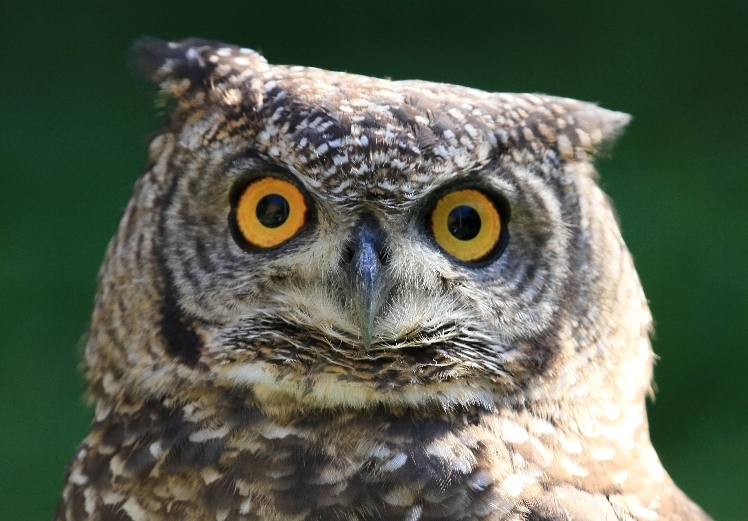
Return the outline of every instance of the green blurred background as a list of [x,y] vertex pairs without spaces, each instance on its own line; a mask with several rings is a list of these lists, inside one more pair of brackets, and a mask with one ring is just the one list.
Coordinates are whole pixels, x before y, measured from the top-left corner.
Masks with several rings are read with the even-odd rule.
[[492,91],[542,92],[593,101],[635,117],[610,159],[600,160],[601,182],[618,207],[625,239],[632,250],[656,319],[657,400],[650,408],[652,437],[665,465],[680,486],[718,520],[748,520],[748,101],[748,2],[690,0],[607,2],[596,1],[460,2],[236,1],[232,2],[114,1],[110,2],[3,0],[0,6],[0,520],[48,519],[53,512],[66,464],[86,432],[92,411],[84,405],[82,379],[78,371],[79,345],[92,304],[97,269],[137,175],[145,164],[145,137],[160,126],[150,89],[132,78],[125,58],[132,39],[144,34],[173,40],[194,36],[228,41],[261,50],[271,62],[301,64],[398,79],[412,78],[457,83]]

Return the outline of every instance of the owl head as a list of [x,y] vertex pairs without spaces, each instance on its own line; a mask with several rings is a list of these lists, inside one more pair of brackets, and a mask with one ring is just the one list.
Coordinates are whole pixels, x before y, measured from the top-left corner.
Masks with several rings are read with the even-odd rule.
[[498,403],[553,403],[587,391],[641,399],[650,379],[649,313],[628,252],[607,199],[596,185],[592,158],[618,135],[630,117],[570,99],[528,94],[494,94],[456,86],[418,81],[391,81],[302,67],[272,66],[253,50],[197,39],[172,44],[148,39],[136,43],[134,54],[137,71],[160,87],[161,99],[172,107],[169,123],[150,141],[150,163],[138,181],[104,264],[86,354],[92,388],[98,395],[151,397],[196,392],[207,386],[253,393],[260,402],[300,408],[433,407],[494,406]]

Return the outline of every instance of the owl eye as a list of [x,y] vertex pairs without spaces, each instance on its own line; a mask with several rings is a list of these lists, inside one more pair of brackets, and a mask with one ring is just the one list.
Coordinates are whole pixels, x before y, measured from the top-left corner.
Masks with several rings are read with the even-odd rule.
[[506,241],[506,233],[502,225],[502,214],[493,199],[475,189],[459,189],[444,195],[433,208],[430,221],[431,231],[437,243],[450,255],[464,262],[477,262],[485,260],[493,254],[499,253]]
[[232,223],[243,239],[251,246],[258,248],[268,248],[279,245],[294,236],[306,223],[308,211],[306,199],[299,189],[289,182],[273,177],[264,177],[250,183],[243,190],[231,214]]

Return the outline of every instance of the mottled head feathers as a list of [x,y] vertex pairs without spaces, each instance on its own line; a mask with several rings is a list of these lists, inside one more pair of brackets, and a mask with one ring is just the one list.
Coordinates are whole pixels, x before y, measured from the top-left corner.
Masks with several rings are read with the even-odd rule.
[[[255,112],[258,117],[274,115],[263,107],[285,96],[296,97],[299,111],[307,104],[336,118],[342,122],[389,125],[399,138],[411,133],[410,141],[425,153],[432,139],[450,139],[442,133],[450,129],[458,142],[465,136],[471,141],[488,142],[493,147],[510,147],[542,153],[544,149],[553,151],[564,160],[585,159],[618,136],[631,118],[626,114],[602,109],[592,104],[548,96],[530,95],[491,94],[463,87],[417,81],[392,81],[303,67],[272,66],[254,50],[195,38],[173,44],[153,39],[141,39],[133,47],[134,62],[138,72],[160,86],[162,93],[176,99],[183,110],[197,110],[217,103],[229,107],[241,107],[242,113]],[[367,118],[357,121],[354,115],[366,112]],[[370,107],[378,107],[378,111],[371,114]],[[324,142],[316,139],[317,147]]]

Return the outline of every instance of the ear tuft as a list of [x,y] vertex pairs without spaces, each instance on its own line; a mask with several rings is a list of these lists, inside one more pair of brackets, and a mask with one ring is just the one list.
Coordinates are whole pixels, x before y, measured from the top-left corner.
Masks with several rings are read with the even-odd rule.
[[598,155],[608,150],[623,132],[625,128],[631,120],[631,116],[626,113],[608,110],[591,103],[580,102],[577,110],[572,113],[576,122],[569,130],[576,134],[575,144],[588,153]]
[[632,117],[627,114],[601,108],[594,104],[571,99],[542,95],[524,94],[516,95],[498,94],[499,98],[516,106],[514,113],[520,109],[527,114],[520,122],[525,131],[517,134],[516,144],[520,146],[526,145],[522,138],[524,132],[531,131],[526,135],[531,138],[537,138],[548,147],[554,149],[563,161],[585,161],[606,151],[621,133]]
[[255,51],[220,42],[194,38],[187,39],[180,42],[168,42],[149,37],[143,37],[134,42],[131,52],[133,68],[136,74],[160,86],[162,92],[180,99],[192,92],[210,89],[248,70],[258,71],[267,67],[267,62]]
[[548,105],[554,117],[552,125],[556,130],[554,147],[561,158],[568,161],[584,161],[607,152],[632,118],[625,113],[608,110],[594,104],[567,99],[556,98]]
[[157,84],[161,84],[165,81],[187,79],[194,85],[203,84],[215,68],[215,64],[206,61],[202,56],[200,51],[209,48],[215,48],[216,43],[199,39],[190,39],[177,43],[172,43],[149,37],[145,37],[135,41],[131,50],[133,66],[137,74]]

